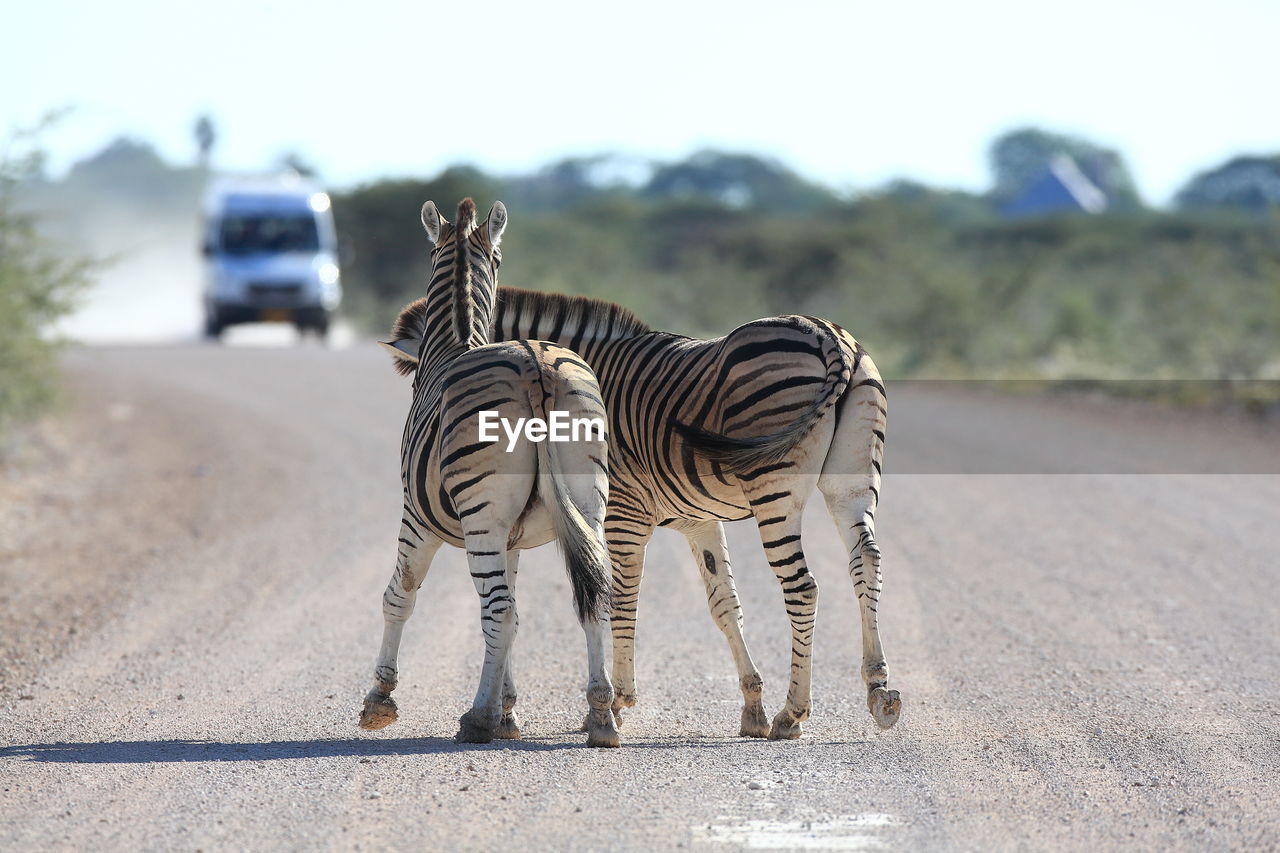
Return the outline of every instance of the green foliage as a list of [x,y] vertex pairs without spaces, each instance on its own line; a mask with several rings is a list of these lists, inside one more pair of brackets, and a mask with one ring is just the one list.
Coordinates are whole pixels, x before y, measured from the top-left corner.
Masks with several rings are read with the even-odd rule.
[[71,309],[75,297],[86,284],[86,262],[65,259],[40,232],[35,217],[21,209],[15,197],[18,182],[39,173],[39,153],[16,156],[6,152],[0,155],[0,436],[17,420],[31,417],[54,399],[56,390],[55,344],[48,335],[49,325]]
[[784,212],[809,211],[832,203],[835,199],[829,190],[808,182],[777,162],[752,155],[705,150],[697,153],[685,160],[659,166],[643,191],[647,196],[663,199],[709,199],[733,207],[747,207]]
[[1177,204],[1185,210],[1234,210],[1257,214],[1265,213],[1269,209],[1280,208],[1280,155],[1267,157],[1243,156],[1234,158],[1215,168],[1196,175],[1177,193]]
[[1132,211],[1099,217],[1077,216],[1010,221],[1000,218],[984,198],[901,183],[853,201],[835,201],[801,212],[726,204],[704,196],[656,197],[645,188],[597,187],[571,173],[570,195],[537,196],[527,178],[514,185],[473,172],[450,170],[432,182],[396,181],[368,185],[334,199],[341,230],[357,249],[346,268],[350,289],[369,296],[364,316],[381,332],[401,305],[425,291],[427,244],[417,220],[421,201],[432,198],[447,208],[468,193],[484,204],[513,190],[526,193],[527,207],[510,203],[511,225],[504,240],[503,284],[597,296],[624,304],[657,327],[694,335],[717,335],[759,316],[791,312],[824,315],[847,327],[869,347],[885,371],[897,376],[1255,378],[1280,372],[1280,221]]
[[389,325],[404,295],[425,290],[430,245],[419,218],[424,201],[434,200],[451,220],[451,207],[468,195],[484,206],[496,197],[496,183],[471,167],[451,167],[432,180],[398,179],[379,181],[334,196],[335,216],[344,263],[344,285],[349,297],[349,306],[367,318],[375,318],[379,328]]
[[1056,157],[1063,155],[1071,158],[1098,188],[1106,194],[1109,208],[1113,210],[1129,210],[1139,207],[1141,203],[1131,176],[1119,152],[1078,137],[1054,133],[1035,128],[1025,128],[1005,133],[992,143],[989,154],[990,163],[995,180],[992,196],[996,201],[1005,201],[1016,195],[1039,177]]

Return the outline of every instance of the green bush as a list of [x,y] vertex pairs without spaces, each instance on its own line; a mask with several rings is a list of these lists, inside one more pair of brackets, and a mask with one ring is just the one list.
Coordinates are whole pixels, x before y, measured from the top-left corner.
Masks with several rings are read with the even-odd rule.
[[[1280,219],[1174,214],[1138,209],[1107,215],[1005,221],[981,197],[898,184],[878,195],[796,211],[721,203],[704,197],[660,198],[616,188],[581,194],[573,204],[511,206],[511,225],[504,240],[502,283],[602,297],[625,304],[656,327],[694,335],[716,335],[763,315],[792,312],[824,315],[847,327],[866,344],[889,376],[968,377],[1251,379],[1275,377],[1280,361]],[[336,196],[335,207],[341,230],[359,250],[347,270],[352,289],[372,295],[372,327],[381,333],[400,304],[425,292],[427,252],[416,209],[427,196],[448,206],[468,191],[483,205],[507,193],[502,181],[484,176],[465,189],[455,169],[432,182],[384,182]]]
[[39,160],[38,154],[14,155],[0,154],[0,436],[7,432],[15,421],[31,417],[56,398],[56,342],[50,330],[52,323],[72,309],[76,295],[86,286],[87,262],[68,259],[41,234],[36,217],[21,207],[17,198],[18,184],[36,173]]

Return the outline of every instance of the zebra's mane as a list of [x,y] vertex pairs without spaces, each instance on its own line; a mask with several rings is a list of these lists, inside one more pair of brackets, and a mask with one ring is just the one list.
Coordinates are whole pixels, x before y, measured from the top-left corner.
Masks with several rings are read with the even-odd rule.
[[453,328],[456,341],[467,347],[471,346],[470,342],[475,311],[471,267],[468,249],[468,239],[476,223],[476,204],[471,198],[467,196],[458,206],[454,237],[455,249],[453,278],[454,282]]
[[[526,328],[535,320],[558,323],[565,335],[585,329],[582,338],[588,340],[604,340],[630,337],[647,333],[653,330],[626,307],[604,300],[502,286],[498,288],[498,314],[508,313],[516,319],[516,328]],[[401,341],[422,341],[426,336],[428,317],[428,298],[422,297],[406,305],[400,312],[393,325],[389,343],[393,345]],[[417,361],[399,357],[393,363],[399,375],[407,376],[416,369]],[[549,327],[540,334],[550,334]],[[529,333],[537,336],[537,329]]]
[[500,286],[497,299],[498,305],[497,316],[509,315],[515,318],[515,325],[504,319],[503,326],[529,330],[531,337],[550,333],[550,327],[540,331],[528,328],[535,320],[543,320],[538,324],[544,327],[548,321],[554,323],[567,333],[585,330],[581,337],[585,339],[603,340],[630,337],[650,332],[652,328],[628,309],[616,303],[594,298]]

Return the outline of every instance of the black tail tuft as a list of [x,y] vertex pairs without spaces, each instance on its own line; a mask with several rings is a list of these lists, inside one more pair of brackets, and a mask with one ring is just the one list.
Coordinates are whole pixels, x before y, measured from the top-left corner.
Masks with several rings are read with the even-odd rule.
[[[555,453],[556,444],[544,441],[538,444],[538,485],[540,497],[551,513],[557,540],[565,560],[574,597],[575,608],[580,621],[590,621],[607,614],[611,603],[611,573],[608,555],[604,545],[574,502],[562,477],[562,470]],[[534,402],[534,412],[540,412],[540,405]]]
[[671,425],[696,453],[719,464],[724,473],[740,474],[781,461],[808,435],[823,416],[844,394],[858,365],[844,351],[836,334],[828,328],[819,326],[814,330],[820,339],[826,370],[822,390],[810,405],[794,421],[778,431],[770,434],[735,437],[713,432],[700,427],[672,420]]
[[584,553],[569,543],[562,540],[574,599],[576,613],[580,621],[587,621],[607,615],[611,604],[611,586],[605,564],[601,562],[599,553]]
[[675,421],[671,424],[697,454],[719,464],[726,473],[742,473],[780,461],[807,435],[816,418],[797,423],[782,431],[762,436],[732,437]]

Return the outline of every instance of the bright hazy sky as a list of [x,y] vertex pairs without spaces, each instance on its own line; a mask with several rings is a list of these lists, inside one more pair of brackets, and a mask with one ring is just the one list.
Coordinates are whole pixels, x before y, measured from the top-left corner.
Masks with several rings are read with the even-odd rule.
[[610,150],[669,159],[710,145],[776,156],[806,175],[846,189],[866,188],[898,176],[975,190],[988,186],[985,147],[1002,130],[1030,123],[1081,134],[1122,149],[1147,200],[1162,203],[1192,173],[1239,152],[1280,152],[1276,59],[1280,4],[1274,0],[1128,2],[1124,0],[916,2],[726,2],[722,0],[628,3],[373,2],[336,4],[282,0],[207,2],[25,0],[6,9],[0,64],[0,132],[28,124],[50,107],[71,103],[79,109],[46,138],[55,172],[122,133],[146,138],[174,162],[194,159],[191,125],[202,110],[213,114],[220,133],[214,163],[227,169],[257,170],[296,148],[336,186],[387,175],[426,175],[451,162],[466,161],[499,172],[525,171],[561,156]]

